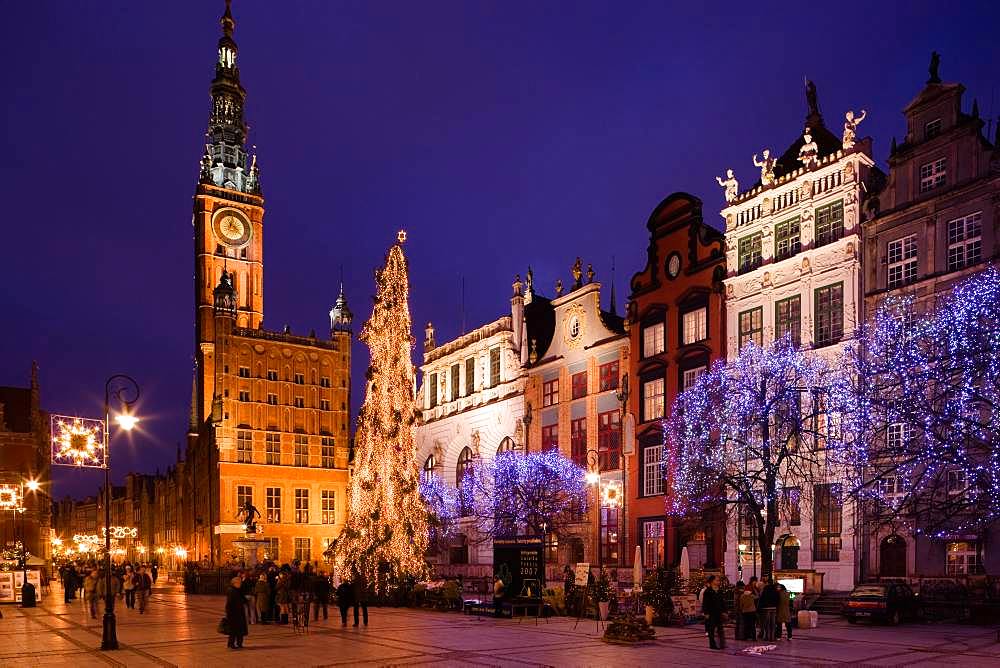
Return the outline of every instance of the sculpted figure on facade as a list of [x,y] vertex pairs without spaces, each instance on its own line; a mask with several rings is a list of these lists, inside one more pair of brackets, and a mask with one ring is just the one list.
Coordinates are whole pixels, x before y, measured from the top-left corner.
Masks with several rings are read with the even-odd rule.
[[205,151],[200,163],[200,181],[204,183],[211,182],[212,178],[212,174],[211,171],[213,166],[213,162],[210,145],[206,144]]
[[561,279],[557,279],[555,285],[555,292],[557,297],[561,296],[563,291],[563,284]]
[[724,188],[724,194],[726,202],[729,203],[733,202],[737,198],[738,192],[738,182],[732,169],[726,169],[726,179],[724,180],[720,177],[716,177],[717,182]]
[[842,146],[843,150],[850,150],[855,144],[857,127],[866,117],[866,110],[862,109],[859,116],[855,117],[853,110],[848,110],[845,115],[845,120],[842,141]]
[[802,162],[804,167],[808,167],[818,161],[818,147],[811,134],[811,129],[807,127],[804,132],[803,137],[804,142],[798,154],[798,160]]
[[470,448],[475,458],[479,458],[480,454],[480,443],[481,439],[479,429],[472,431],[470,443]]
[[580,288],[582,284],[582,263],[580,257],[577,257],[572,267],[571,272],[574,280],[573,287],[574,290]]
[[753,154],[753,162],[754,166],[759,167],[761,171],[761,181],[762,185],[767,186],[773,185],[775,181],[774,167],[776,163],[776,159],[770,157],[770,150],[765,148],[762,152],[762,160],[758,161],[757,154]]

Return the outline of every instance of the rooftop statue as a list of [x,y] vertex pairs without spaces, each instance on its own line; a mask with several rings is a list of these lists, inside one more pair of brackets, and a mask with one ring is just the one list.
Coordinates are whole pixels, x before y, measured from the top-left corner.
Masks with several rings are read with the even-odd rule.
[[804,143],[799,152],[798,156],[798,160],[802,162],[805,168],[818,161],[818,146],[812,137],[810,128],[806,127],[803,135]]
[[926,83],[931,84],[942,83],[939,75],[940,55],[935,50],[931,56],[930,64],[928,69],[929,73],[929,78]]
[[733,202],[736,198],[738,194],[738,181],[734,176],[733,169],[726,169],[726,179],[724,180],[720,177],[716,177],[717,182],[725,189],[725,199],[727,203]]
[[857,126],[866,118],[866,111],[862,109],[859,116],[855,118],[853,110],[848,110],[845,115],[845,121],[842,142],[842,147],[845,151],[851,149],[855,144]]
[[762,161],[757,161],[757,154],[753,154],[753,164],[761,169],[761,183],[765,186],[773,185],[775,181],[774,167],[776,163],[776,159],[770,157],[770,150],[765,148],[762,152]]

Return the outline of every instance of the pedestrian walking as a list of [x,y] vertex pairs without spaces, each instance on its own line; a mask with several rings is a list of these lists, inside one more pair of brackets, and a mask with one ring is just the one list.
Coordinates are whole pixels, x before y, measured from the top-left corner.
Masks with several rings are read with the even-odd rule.
[[354,621],[353,626],[357,627],[359,623],[359,606],[363,612],[363,618],[364,626],[368,626],[368,585],[365,575],[355,569],[352,584],[352,590]]
[[257,614],[255,587],[256,583],[251,572],[245,571],[241,578],[241,592],[244,598],[245,610],[245,614],[248,624],[257,623],[258,619]]
[[740,639],[753,641],[756,640],[756,629],[757,605],[751,588],[747,587],[742,590],[736,609],[742,634],[737,636]]
[[154,563],[151,567],[151,575],[152,583],[155,584],[157,580],[158,576],[158,566]]
[[254,593],[258,615],[259,622],[263,624],[269,624],[269,609],[271,597],[270,587],[265,574],[261,574],[258,578],[254,586]]
[[139,613],[144,614],[147,606],[152,586],[152,580],[145,567],[140,567],[138,573],[133,577],[135,595],[138,605]]
[[706,588],[702,597],[702,611],[705,616],[705,628],[708,635],[710,649],[720,650],[725,648],[725,642],[723,626],[724,602],[722,597],[717,590],[717,580],[715,575],[710,575],[706,580]]
[[761,636],[764,641],[773,641],[775,638],[775,629],[777,624],[776,617],[778,602],[778,591],[775,585],[771,582],[769,577],[765,576],[761,579],[764,584],[758,602],[758,611],[760,615]]
[[275,601],[280,611],[280,615],[278,623],[286,625],[289,621],[289,616],[291,596],[290,587],[290,575],[286,572],[281,572],[278,577],[275,587]]
[[95,568],[83,581],[83,585],[84,599],[87,603],[89,609],[90,615],[93,619],[97,619],[98,586],[99,579],[99,573]]
[[313,606],[314,621],[318,621],[321,607],[324,621],[328,619],[328,605],[330,593],[330,583],[328,578],[326,572],[321,570],[318,574],[314,576],[312,584]]
[[787,640],[792,640],[792,611],[791,598],[789,592],[783,584],[778,584],[778,604],[776,614],[777,625],[775,631],[777,639],[781,640],[782,632],[782,627],[784,627],[787,633]]
[[352,584],[344,579],[336,589],[336,601],[341,614],[342,626],[346,628],[347,622],[348,610],[353,604]]
[[135,609],[135,585],[134,578],[135,574],[131,566],[126,564],[123,579],[123,585],[124,597],[126,608],[131,609]]
[[228,635],[228,641],[227,648],[236,649],[242,648],[244,638],[248,633],[248,627],[245,615],[245,600],[241,590],[242,584],[242,577],[236,576],[231,580],[226,599],[225,610],[226,624]]

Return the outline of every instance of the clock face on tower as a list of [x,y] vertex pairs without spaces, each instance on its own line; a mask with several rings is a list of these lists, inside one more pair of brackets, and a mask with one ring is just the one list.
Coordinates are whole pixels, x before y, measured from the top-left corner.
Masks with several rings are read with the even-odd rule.
[[247,245],[250,241],[252,234],[252,227],[250,222],[242,212],[231,208],[225,208],[216,212],[213,216],[213,229],[216,237],[220,243],[230,247],[239,248]]

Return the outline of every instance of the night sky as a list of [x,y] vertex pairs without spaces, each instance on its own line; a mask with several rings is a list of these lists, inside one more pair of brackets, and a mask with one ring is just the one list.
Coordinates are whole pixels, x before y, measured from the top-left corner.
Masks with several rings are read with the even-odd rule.
[[[511,279],[532,264],[539,290],[549,295],[579,254],[607,287],[614,255],[619,309],[625,300],[628,278],[644,266],[648,215],[667,194],[681,189],[701,197],[711,223],[724,200],[713,178],[732,166],[744,186],[758,179],[750,155],[767,147],[780,154],[799,134],[806,111],[802,77],[814,79],[827,124],[839,136],[845,109],[869,110],[859,134],[874,136],[876,156],[883,167],[891,137],[905,134],[901,109],[924,85],[931,50],[942,52],[941,77],[967,86],[966,110],[977,96],[983,117],[1000,115],[995,2],[826,3],[823,14],[802,4],[627,2],[359,2],[235,0],[236,38],[252,140],[258,147],[265,201],[265,327],[325,332],[341,268],[358,329],[371,312],[372,274],[399,228],[407,228],[416,355],[426,321],[434,321],[441,342],[460,334],[464,277],[467,330],[508,312]],[[190,394],[193,345],[192,201],[207,122],[222,0],[21,2],[6,4],[0,34],[5,121],[0,136],[0,314],[0,385],[27,385],[31,359],[39,361],[43,406],[50,411],[99,415],[104,379],[113,372],[130,373],[142,384],[143,433],[113,443],[114,476],[168,467],[184,438]],[[94,493],[100,474],[63,470],[56,475],[55,495]],[[367,349],[355,343],[353,409],[361,403]]]

